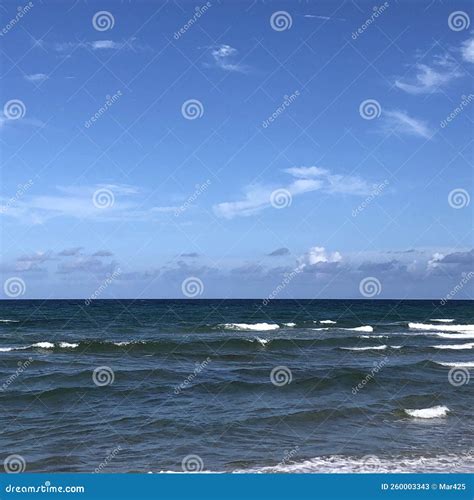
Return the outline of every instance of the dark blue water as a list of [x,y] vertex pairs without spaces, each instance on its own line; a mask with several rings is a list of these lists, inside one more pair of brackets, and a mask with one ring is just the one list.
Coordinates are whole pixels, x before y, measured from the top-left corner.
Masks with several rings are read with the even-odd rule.
[[473,410],[474,312],[472,301],[452,301],[443,306],[433,301],[360,301],[333,300],[275,301],[265,306],[258,300],[95,301],[88,305],[81,301],[0,301],[0,460],[19,454],[27,471],[132,472],[197,470],[228,471],[317,471],[473,470],[474,427]]

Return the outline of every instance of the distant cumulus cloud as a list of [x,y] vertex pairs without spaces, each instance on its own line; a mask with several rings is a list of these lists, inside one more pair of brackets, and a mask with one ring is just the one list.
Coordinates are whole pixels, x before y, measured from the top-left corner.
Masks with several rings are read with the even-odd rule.
[[72,248],[64,249],[58,253],[58,256],[75,256],[80,254],[83,247],[74,247]]
[[474,63],[474,37],[467,40],[462,44],[461,48],[461,52],[462,56],[465,61],[470,63]]
[[35,83],[39,83],[44,81],[48,79],[50,77],[49,76],[43,73],[36,73],[32,74],[29,74],[24,76],[25,79],[30,82]]
[[236,61],[238,53],[237,49],[234,48],[229,45],[225,44],[221,44],[221,45],[209,47],[210,49],[211,56],[214,62],[213,65],[223,70],[231,72],[237,72],[246,73],[249,69],[249,67]]

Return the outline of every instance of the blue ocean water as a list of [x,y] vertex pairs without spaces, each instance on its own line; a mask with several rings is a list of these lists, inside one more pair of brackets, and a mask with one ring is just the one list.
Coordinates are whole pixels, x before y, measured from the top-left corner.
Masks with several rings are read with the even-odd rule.
[[0,301],[0,460],[19,454],[29,472],[100,472],[221,471],[291,472],[474,471],[473,435],[474,311],[472,301],[451,301],[443,306],[437,301],[311,300],[276,300],[265,306],[260,300],[166,300],[93,301],[89,306],[82,300]]

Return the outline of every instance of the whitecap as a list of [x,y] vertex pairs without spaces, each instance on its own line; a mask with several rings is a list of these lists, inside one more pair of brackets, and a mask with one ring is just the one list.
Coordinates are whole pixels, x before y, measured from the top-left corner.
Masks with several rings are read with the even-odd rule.
[[436,362],[437,364],[448,367],[465,368],[474,368],[474,362]]
[[60,348],[76,348],[80,345],[77,343],[72,343],[64,342],[60,342],[59,345]]
[[451,339],[466,339],[466,340],[470,339],[474,339],[474,332],[472,333],[462,333],[458,334],[446,333],[437,332],[435,333],[428,333],[431,335],[437,336],[442,338]]
[[336,321],[330,320],[322,320],[318,322],[321,324],[336,324]]
[[40,342],[33,344],[31,347],[46,349],[50,349],[54,348],[54,344],[49,342]]
[[257,337],[255,340],[263,346],[264,346],[270,342],[270,340],[268,339],[264,339]]
[[462,350],[473,349],[474,347],[474,343],[466,343],[464,344],[443,345],[439,345],[429,346],[432,348],[437,349],[458,350]]
[[474,333],[474,324],[463,325],[459,324],[441,325],[436,325],[420,323],[414,323],[410,322],[408,325],[410,329],[431,331],[432,330],[442,331],[447,332],[470,332]]
[[373,332],[373,327],[369,325],[364,325],[366,326],[362,326],[353,328],[343,328],[343,330],[352,331],[369,332]]
[[226,329],[238,330],[259,331],[269,331],[279,329],[279,325],[277,324],[263,322],[263,323],[248,324],[246,323],[227,323],[222,326]]
[[420,409],[405,409],[404,411],[410,416],[416,418],[428,419],[435,418],[446,417],[449,411],[450,413],[450,409],[445,406],[439,405],[430,408]]
[[290,323],[283,323],[283,325],[288,327],[292,327],[296,326],[296,323],[292,322],[288,322]]
[[386,335],[361,335],[357,337],[362,338],[369,339],[376,338],[388,338],[388,336]]
[[444,323],[450,323],[454,322],[454,319],[430,319],[430,321]]
[[0,323],[17,323],[20,321],[18,320],[2,319],[0,319]]
[[391,345],[390,348],[395,349],[400,349],[404,346],[395,345]]
[[385,345],[381,345],[380,346],[376,346],[356,347],[341,347],[341,349],[345,350],[358,351],[377,350],[384,350],[388,347]]

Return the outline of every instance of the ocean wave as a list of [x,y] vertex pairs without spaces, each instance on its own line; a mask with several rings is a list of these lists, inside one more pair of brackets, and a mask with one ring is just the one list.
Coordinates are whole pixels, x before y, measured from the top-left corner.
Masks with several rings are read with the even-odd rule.
[[317,457],[305,460],[282,463],[276,465],[234,470],[233,473],[435,473],[444,472],[457,473],[466,472],[471,473],[474,466],[474,457],[472,453],[452,454],[429,456],[404,456],[382,457],[375,455],[367,455],[360,457],[337,455]]
[[269,331],[276,330],[280,328],[278,324],[262,322],[262,323],[249,324],[247,323],[226,323],[222,325],[218,325],[221,327],[232,330],[255,331]]
[[258,337],[254,340],[257,341],[259,343],[263,346],[264,346],[270,342],[270,340],[268,339],[263,339]]
[[430,335],[448,339],[466,339],[466,340],[470,339],[474,339],[474,332],[472,333],[463,333],[455,334],[451,333],[433,332],[434,333],[430,333]]
[[454,322],[454,319],[430,319],[430,321],[444,323],[450,323]]
[[295,327],[296,325],[297,324],[293,322],[289,322],[287,323],[283,323],[284,326],[291,327]]
[[366,326],[362,326],[353,328],[341,328],[344,330],[349,331],[368,332],[373,332],[373,327],[369,325],[364,325]]
[[18,323],[21,321],[17,320],[5,319],[0,319],[0,323]]
[[359,338],[369,339],[376,338],[388,338],[388,336],[386,335],[360,335]]
[[438,331],[449,332],[474,332],[474,324],[461,325],[463,324],[438,325],[427,324],[421,323],[415,323],[409,322],[408,325],[410,329],[430,331],[434,330]]
[[464,344],[444,345],[439,345],[429,346],[432,348],[437,349],[458,350],[462,350],[473,349],[474,347],[474,343],[466,343]]
[[338,322],[331,320],[320,320],[319,323],[322,324],[335,324]]
[[340,349],[346,350],[357,351],[377,350],[385,350],[387,347],[387,345],[381,345],[380,346],[376,346],[356,347],[341,347]]
[[404,409],[405,413],[410,416],[416,418],[426,419],[437,418],[445,417],[451,410],[447,406],[439,405],[433,407],[421,409]]
[[474,362],[436,362],[436,364],[443,366],[449,367],[464,368],[474,368]]

